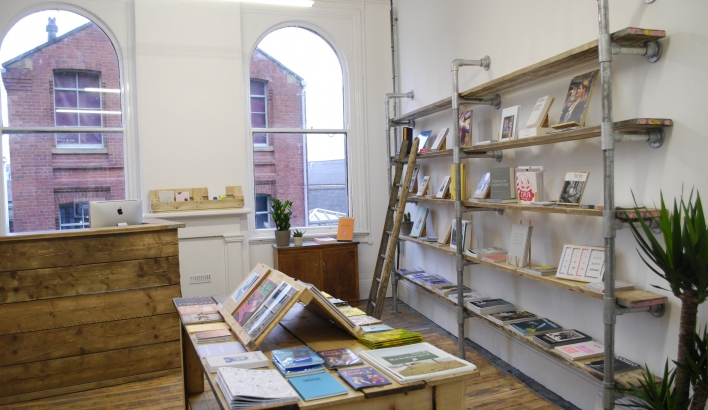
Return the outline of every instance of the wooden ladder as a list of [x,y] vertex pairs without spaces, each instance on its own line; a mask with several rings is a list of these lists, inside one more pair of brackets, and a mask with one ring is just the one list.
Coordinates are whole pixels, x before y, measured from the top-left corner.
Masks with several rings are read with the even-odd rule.
[[379,319],[381,317],[391,269],[397,246],[400,228],[404,213],[408,191],[412,177],[419,143],[419,139],[415,137],[408,157],[407,168],[403,183],[401,180],[408,142],[407,140],[403,140],[395,167],[395,171],[390,192],[390,196],[378,256],[366,309],[366,314]]

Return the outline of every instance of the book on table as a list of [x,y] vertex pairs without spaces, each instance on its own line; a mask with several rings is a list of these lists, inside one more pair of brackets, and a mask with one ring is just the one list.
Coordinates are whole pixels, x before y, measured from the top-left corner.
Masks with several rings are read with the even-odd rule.
[[204,323],[224,322],[223,316],[219,313],[193,313],[191,314],[187,314],[181,315],[182,322],[186,325]]
[[584,342],[561,346],[554,347],[554,350],[563,356],[571,360],[578,360],[600,356],[604,354],[604,346],[598,342],[592,341]]
[[281,312],[285,305],[294,297],[297,292],[295,288],[286,282],[280,282],[274,291],[270,293],[266,299],[256,310],[253,314],[243,325],[243,329],[253,338],[258,337],[271,323],[276,315]]
[[392,327],[384,324],[377,324],[379,325],[375,325],[361,326],[362,331],[365,333],[376,333],[386,331],[394,330]]
[[283,368],[277,360],[273,360],[273,363],[282,376],[287,379],[287,378],[296,377],[313,374],[320,373],[325,371],[325,366],[322,364],[317,364],[305,366],[298,367],[287,369]]
[[347,318],[357,326],[364,326],[382,324],[383,322],[379,319],[366,315],[360,315],[356,316],[349,317]]
[[348,306],[348,302],[338,298],[329,298],[328,301],[333,305],[336,307],[341,306]]
[[177,306],[177,310],[180,315],[201,314],[209,314],[218,313],[218,308],[216,303],[212,299],[212,302],[207,304],[191,305],[181,306]]
[[212,356],[206,357],[207,367],[211,373],[216,373],[220,367],[235,367],[245,369],[250,369],[263,367],[267,367],[269,362],[268,358],[261,351],[256,351],[254,352],[246,352],[228,355]]
[[[614,373],[619,373],[642,368],[642,366],[623,357],[619,356],[615,356],[613,362],[613,369]],[[604,374],[604,359],[588,362],[584,364],[587,368],[593,371],[602,375]]]
[[570,329],[557,332],[553,332],[534,336],[533,341],[546,348],[551,349],[557,346],[561,346],[571,344],[593,340],[591,337],[581,332],[574,329]]
[[360,390],[364,388],[380,386],[391,384],[391,381],[389,380],[376,370],[369,366],[366,367],[338,370],[337,374],[355,390]]
[[512,311],[516,310],[514,305],[502,299],[496,298],[497,299],[475,300],[477,301],[468,302],[467,305],[468,309],[480,315],[491,314]]
[[538,335],[562,330],[562,327],[550,320],[545,318],[538,318],[524,321],[510,324],[509,329],[523,336],[534,335]]
[[345,316],[350,317],[358,316],[367,314],[365,312],[355,307],[347,306],[338,306],[337,309],[345,315]]
[[210,356],[217,356],[222,355],[242,353],[246,352],[246,350],[241,343],[234,341],[229,342],[219,343],[206,344],[197,346],[197,352],[200,358],[204,358]]
[[338,349],[333,349],[318,351],[315,353],[322,358],[325,366],[329,369],[333,369],[352,366],[359,365],[364,363],[354,352],[347,348],[336,348]]
[[197,343],[209,343],[225,341],[230,341],[232,336],[230,330],[226,329],[219,329],[215,330],[211,330],[198,332],[194,334],[195,339]]
[[224,329],[230,329],[230,327],[227,323],[223,322],[212,322],[210,323],[198,323],[187,325],[185,325],[185,329],[190,335],[199,332],[211,330]]
[[306,401],[346,394],[349,390],[328,373],[324,372],[311,375],[301,376],[289,378],[288,380],[305,402]]
[[245,303],[240,306],[233,316],[237,323],[243,326],[250,317],[254,314],[256,310],[275,289],[277,287],[277,283],[267,278],[262,281],[258,287],[250,296]]
[[468,372],[476,370],[476,366],[469,362],[458,358],[428,343],[423,342],[404,346],[366,351],[359,353],[369,362],[399,383],[407,383]]
[[488,315],[487,318],[491,321],[500,325],[520,322],[525,321],[531,319],[537,318],[537,315],[527,311],[516,310],[508,312],[502,312]]
[[231,409],[242,408],[272,406],[290,404],[296,404],[299,399],[297,392],[280,376],[276,370],[256,370],[227,367],[218,368],[216,381]]
[[374,333],[370,333],[358,336],[358,341],[362,344],[371,349],[377,349],[386,347],[397,346],[422,342],[422,335],[416,332],[412,332],[404,329],[393,329],[395,330]]
[[283,368],[287,369],[305,366],[309,366],[319,364],[321,364],[325,361],[310,348],[306,346],[289,349],[280,349],[271,351],[274,362],[277,361]]
[[173,301],[176,307],[188,306],[201,305],[208,305],[216,303],[210,295],[206,297],[202,297],[182,298],[174,298]]

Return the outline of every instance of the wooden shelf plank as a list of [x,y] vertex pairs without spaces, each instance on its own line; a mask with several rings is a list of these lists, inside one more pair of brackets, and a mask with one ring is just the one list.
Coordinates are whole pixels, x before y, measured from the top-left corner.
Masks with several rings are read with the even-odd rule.
[[[478,318],[484,321],[488,324],[501,330],[508,335],[545,353],[552,356],[584,373],[588,374],[597,379],[602,380],[603,376],[590,370],[584,366],[584,363],[599,359],[595,358],[575,361],[569,360],[558,353],[553,349],[546,348],[538,344],[533,341],[533,336],[523,336],[509,329],[508,325],[500,325],[490,320],[484,315],[480,315],[464,307],[465,312],[470,316]],[[641,368],[636,370],[619,373],[615,375],[616,384],[622,387],[629,387],[627,383],[631,382],[636,385],[641,378],[642,372]],[[454,307],[457,308],[458,304],[434,291],[411,280],[404,276],[396,274],[399,279],[412,284],[417,288]]]
[[[463,98],[481,98],[488,97],[523,84],[538,80],[591,61],[598,61],[598,40],[594,40],[537,63],[523,68],[460,93]],[[629,27],[611,34],[613,43],[626,46],[636,46],[665,37],[665,31],[636,28]],[[452,108],[452,99],[448,97],[395,118],[394,121],[406,121],[419,118]]]
[[[538,276],[526,273],[523,269],[506,263],[492,263],[484,261],[480,259],[465,255],[465,260],[479,264],[491,267],[498,270],[524,277],[531,280],[578,293],[598,299],[602,299],[604,295],[602,293],[590,291],[585,287],[587,283],[557,278],[554,276]],[[643,290],[624,290],[622,291],[616,291],[617,304],[624,307],[645,307],[667,303],[667,297],[659,295]],[[401,239],[411,242],[452,255],[456,254],[456,250],[447,245],[442,245],[436,242],[426,242],[412,237],[406,236]]]
[[499,210],[526,211],[540,213],[550,213],[583,216],[593,216],[602,217],[603,210],[581,208],[576,206],[575,207],[563,206],[540,206],[536,205],[510,204],[503,204],[487,202],[481,202],[474,200],[461,201],[465,207],[484,208]]

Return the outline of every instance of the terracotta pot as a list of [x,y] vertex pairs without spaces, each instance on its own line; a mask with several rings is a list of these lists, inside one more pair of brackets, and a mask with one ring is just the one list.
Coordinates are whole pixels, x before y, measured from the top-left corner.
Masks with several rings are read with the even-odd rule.
[[414,223],[412,222],[402,222],[400,228],[400,235],[402,236],[406,236],[410,235]]
[[276,244],[279,247],[286,247],[290,245],[290,234],[291,236],[290,230],[282,231],[275,230],[275,234]]
[[302,246],[303,238],[304,237],[293,237],[294,246]]

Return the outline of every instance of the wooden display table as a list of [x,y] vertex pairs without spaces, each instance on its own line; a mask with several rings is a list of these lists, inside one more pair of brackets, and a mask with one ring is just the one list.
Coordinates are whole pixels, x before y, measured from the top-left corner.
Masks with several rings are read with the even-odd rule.
[[92,389],[162,376],[180,371],[179,319],[171,299],[181,296],[177,231],[183,224],[160,220],[149,220],[138,226],[10,234],[0,237],[0,379],[0,405]]
[[[392,380],[392,385],[376,387],[355,391],[337,376],[335,372],[329,371],[349,390],[346,395],[308,401],[299,400],[297,408],[304,409],[371,410],[396,409],[422,410],[427,409],[465,409],[465,380],[479,376],[479,370],[467,373],[406,384],[400,384]],[[272,350],[293,348],[298,346],[307,345],[316,351],[335,348],[346,347],[357,353],[368,349],[351,336],[313,313],[298,302],[260,345],[261,350],[270,359]],[[193,338],[189,336],[187,329],[183,326],[182,334],[185,392],[185,408],[189,408],[187,399],[190,394],[204,392],[203,379],[205,375],[222,410],[230,409],[216,381],[216,373],[209,373],[205,360],[200,360],[196,352],[196,345]],[[276,369],[271,361],[269,368]],[[283,408],[296,408],[292,405]]]
[[273,244],[275,269],[303,282],[313,284],[320,290],[326,292],[352,304],[356,304],[360,300],[359,291],[358,262],[358,242],[339,242],[332,244],[318,244],[314,242],[306,242],[301,246],[295,246],[279,247]]

